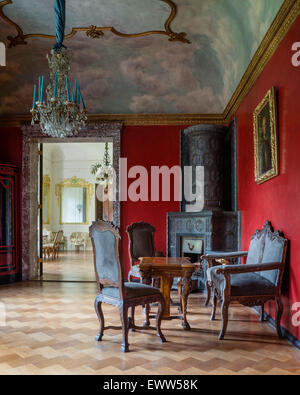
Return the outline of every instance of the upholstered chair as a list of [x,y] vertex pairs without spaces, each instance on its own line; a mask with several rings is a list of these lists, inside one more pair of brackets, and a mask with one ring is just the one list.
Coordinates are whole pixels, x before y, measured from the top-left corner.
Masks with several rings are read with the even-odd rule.
[[264,305],[267,301],[274,300],[276,305],[276,327],[279,338],[282,336],[280,324],[283,308],[281,300],[281,291],[286,255],[287,245],[288,241],[278,232],[273,232],[270,224],[268,221],[262,230],[256,231],[252,238],[249,249],[246,264],[225,265],[213,266],[208,270],[213,291],[213,306],[211,318],[214,321],[218,299],[222,304],[222,328],[218,339],[223,339],[226,332],[228,321],[228,309],[231,302],[236,301],[246,306],[261,306],[261,321],[264,317]]
[[[119,244],[120,236],[118,228],[114,227],[111,223],[99,220],[93,223],[90,229],[90,233],[94,254],[94,262],[96,278],[98,286],[98,294],[95,300],[95,308],[100,324],[100,331],[96,338],[97,341],[101,341],[105,329],[121,329],[117,327],[104,327],[104,317],[102,309],[102,303],[107,303],[115,306],[119,308],[122,325],[123,337],[121,351],[125,352],[129,352],[128,333],[129,329],[135,329],[146,328],[136,326],[134,320],[134,310],[135,306],[158,302],[159,305],[156,322],[156,328],[157,334],[162,342],[166,341],[160,329],[162,314],[165,304],[163,296],[158,289],[144,284],[124,282],[124,269],[120,261],[119,254]],[[128,310],[130,306],[132,315],[128,319]]]
[[43,244],[43,253],[45,259],[46,255],[49,259],[50,255],[51,255],[52,260],[58,259],[59,249],[60,244],[63,238],[63,231],[61,230],[57,232],[56,231],[53,242],[48,242],[50,243]]
[[155,227],[148,223],[144,222],[139,222],[137,223],[133,223],[127,227],[126,231],[128,235],[129,241],[129,247],[130,269],[128,276],[128,280],[131,281],[133,277],[141,279],[139,271],[136,265],[139,261],[139,257],[146,257],[163,256],[163,252],[155,250],[154,239]]
[[205,303],[206,307],[208,305],[211,298],[211,290],[212,286],[211,279],[211,275],[212,267],[221,265],[222,264],[231,264],[238,259],[245,258],[247,259],[247,263],[254,264],[261,263],[264,247],[265,241],[265,237],[268,230],[271,230],[271,223],[266,220],[265,224],[261,230],[256,230],[251,239],[250,245],[248,251],[240,251],[224,253],[225,252],[215,252],[210,254],[206,254],[201,257],[202,262],[205,261],[208,263],[208,269],[206,275],[206,287],[207,295]]

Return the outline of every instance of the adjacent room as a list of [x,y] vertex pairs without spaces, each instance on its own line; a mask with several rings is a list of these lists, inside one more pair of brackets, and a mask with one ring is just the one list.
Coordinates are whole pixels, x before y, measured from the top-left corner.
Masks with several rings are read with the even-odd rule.
[[112,180],[103,180],[96,174],[103,161],[105,155],[109,166],[113,148],[111,143],[44,143],[42,153],[42,160],[39,164],[42,170],[42,233],[41,256],[42,260],[39,270],[38,279],[45,281],[95,281],[92,247],[89,235],[89,227],[95,219],[112,221],[113,209],[113,202],[103,196],[108,193],[108,187],[112,187]]
[[124,375],[136,375],[136,381],[145,387],[148,376],[194,377],[200,390],[200,375],[300,375],[300,190],[299,186],[300,108],[300,0],[29,0],[0,0],[0,258],[0,375],[82,375],[97,375],[97,390],[106,389],[101,384],[114,376],[117,385]]

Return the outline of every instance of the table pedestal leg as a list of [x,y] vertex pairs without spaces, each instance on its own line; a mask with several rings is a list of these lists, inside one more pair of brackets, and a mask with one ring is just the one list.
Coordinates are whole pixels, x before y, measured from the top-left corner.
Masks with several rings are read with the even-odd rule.
[[161,291],[164,297],[165,301],[165,308],[163,312],[162,319],[170,319],[170,297],[171,287],[173,282],[173,278],[162,276],[161,279]]
[[183,322],[182,325],[185,330],[190,330],[190,326],[188,322],[186,317],[187,311],[187,305],[188,297],[190,293],[191,289],[191,279],[189,278],[183,278],[181,281],[181,289],[182,287],[181,296],[181,302],[183,318]]

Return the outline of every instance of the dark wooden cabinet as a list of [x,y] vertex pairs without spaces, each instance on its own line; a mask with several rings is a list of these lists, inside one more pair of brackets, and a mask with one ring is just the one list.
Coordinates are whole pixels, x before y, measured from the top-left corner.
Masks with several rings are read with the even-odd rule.
[[19,178],[19,169],[12,166],[0,165],[0,284],[16,281],[21,279],[20,257],[20,247],[19,210],[20,183]]

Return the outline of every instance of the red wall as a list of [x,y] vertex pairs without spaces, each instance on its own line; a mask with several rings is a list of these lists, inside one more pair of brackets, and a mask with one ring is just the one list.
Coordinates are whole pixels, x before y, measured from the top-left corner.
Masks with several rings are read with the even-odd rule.
[[[122,157],[128,159],[128,169],[132,166],[138,165],[146,167],[149,172],[152,165],[160,166],[165,165],[171,167],[175,165],[180,165],[180,130],[185,127],[175,126],[141,126],[139,127],[125,127],[122,132]],[[128,238],[126,232],[126,226],[137,221],[144,221],[149,222],[156,227],[155,242],[156,249],[166,252],[166,213],[170,211],[179,211],[179,203],[174,201],[168,202],[135,202],[127,201],[121,203],[121,208],[122,260],[126,267],[126,273],[129,269],[128,246]],[[19,128],[1,128],[0,133],[2,140],[0,147],[0,163],[13,164],[22,167],[22,136]],[[128,187],[133,180],[128,180]]]
[[[293,303],[300,301],[300,150],[300,102],[299,98],[300,78],[300,68],[293,67],[291,61],[292,54],[291,49],[293,43],[300,40],[300,17],[299,17],[273,56],[237,112],[238,142],[238,182],[239,208],[242,214],[242,249],[248,248],[251,235],[257,227],[261,227],[266,219],[271,220],[274,228],[282,230],[290,242],[289,276],[286,285],[289,290],[284,296],[285,313],[281,324],[286,328],[296,337],[300,340],[300,327],[294,327],[291,322],[291,307]],[[260,101],[272,86],[278,86],[280,166],[280,175],[260,185],[256,184],[254,180],[254,162],[253,123],[253,112]],[[274,317],[273,305],[271,310]]]
[[22,133],[20,128],[0,128],[1,143],[0,146],[0,164],[6,164],[15,165],[21,168],[22,164]]
[[[147,169],[149,174],[151,166],[166,166],[171,167],[175,165],[180,165],[180,130],[185,127],[173,126],[137,126],[135,127],[126,127],[122,134],[122,158],[128,158],[128,169],[132,166],[138,165],[143,166]],[[166,252],[166,212],[179,211],[180,207],[179,202],[169,201],[171,202],[150,202],[134,202],[128,201],[122,203],[121,216],[122,246],[122,259],[128,269],[129,268],[128,247],[128,238],[126,232],[126,226],[134,222],[143,221],[148,222],[155,226],[156,230],[155,239],[155,245],[156,249]],[[134,179],[128,180],[128,187]]]

